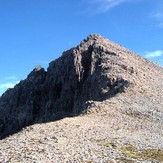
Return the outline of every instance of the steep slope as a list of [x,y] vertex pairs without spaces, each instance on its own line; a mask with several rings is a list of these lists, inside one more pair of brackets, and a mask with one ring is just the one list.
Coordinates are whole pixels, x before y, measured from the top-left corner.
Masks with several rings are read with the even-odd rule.
[[[39,66],[32,71],[25,80],[22,81],[13,88],[5,92],[0,99],[0,138],[2,138],[18,131],[24,127],[36,123],[46,122],[62,118],[66,116],[78,115],[84,111],[88,111],[94,105],[95,101],[103,102],[110,98],[115,104],[114,109],[120,110],[124,114],[149,117],[156,120],[163,121],[162,98],[163,100],[163,69],[160,67],[131,52],[125,48],[110,41],[98,35],[90,35],[86,40],[82,41],[80,45],[65,52],[64,52],[62,56],[56,60],[52,61],[46,71]],[[129,104],[124,106],[124,102]]]

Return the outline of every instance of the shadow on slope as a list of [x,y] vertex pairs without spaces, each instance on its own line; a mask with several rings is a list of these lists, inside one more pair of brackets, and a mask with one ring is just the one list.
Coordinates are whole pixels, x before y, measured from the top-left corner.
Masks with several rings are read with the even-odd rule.
[[[47,72],[42,68],[38,66],[28,75],[27,79],[23,80],[12,89],[5,92],[0,99],[0,139],[2,139],[21,130],[23,128],[27,126],[32,125],[36,123],[44,123],[64,118],[65,117],[79,115],[85,108],[85,103],[90,100],[97,101],[102,101],[117,95],[119,93],[124,92],[125,88],[129,86],[129,82],[118,75],[116,76],[112,71],[112,67],[110,67],[109,63],[106,64],[107,61],[111,62],[117,62],[119,58],[114,53],[105,52],[100,48],[90,45],[85,49],[85,45],[83,48],[84,50],[80,50],[80,48],[71,49],[63,54],[60,58],[50,63]],[[107,66],[102,67],[103,63]]]
[[[110,91],[108,92],[101,92],[101,96],[98,98],[90,98],[86,99],[86,98],[81,101],[77,101],[77,103],[75,104],[71,104],[73,105],[72,108],[63,108],[67,110],[64,110],[60,111],[56,108],[51,108],[52,106],[48,109],[45,111],[44,111],[36,104],[37,105],[30,107],[32,108],[28,108],[28,106],[24,106],[25,108],[24,110],[23,106],[19,108],[19,113],[17,113],[16,108],[13,108],[11,107],[9,114],[5,112],[5,119],[2,120],[2,117],[0,120],[0,139],[3,139],[8,136],[16,133],[20,131],[21,131],[22,128],[38,123],[45,123],[62,119],[62,118],[76,116],[80,115],[86,108],[87,110],[87,106],[85,105],[86,101],[92,100],[97,101],[102,101],[109,98],[116,96],[116,94],[124,92],[124,88],[129,85],[128,84],[127,81],[123,81],[122,78],[120,81],[116,81],[113,85],[110,86]],[[17,114],[12,114],[15,110]],[[7,114],[9,115],[7,116],[6,116]]]

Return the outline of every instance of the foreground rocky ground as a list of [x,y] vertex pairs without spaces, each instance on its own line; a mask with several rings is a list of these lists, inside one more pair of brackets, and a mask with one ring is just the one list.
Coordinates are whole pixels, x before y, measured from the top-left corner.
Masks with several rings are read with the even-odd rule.
[[113,98],[104,102],[88,102],[89,109],[85,114],[75,117],[66,118],[57,121],[44,124],[37,124],[27,127],[20,132],[13,135],[0,141],[0,162],[10,162],[15,163],[19,162],[28,163],[34,162],[38,163],[61,162],[75,163],[83,162],[87,163],[126,162],[163,162],[163,123],[155,118],[154,114],[145,114],[145,112],[137,112],[132,113],[127,110],[120,108],[122,104],[117,105],[114,101],[118,99],[124,102],[122,96]]

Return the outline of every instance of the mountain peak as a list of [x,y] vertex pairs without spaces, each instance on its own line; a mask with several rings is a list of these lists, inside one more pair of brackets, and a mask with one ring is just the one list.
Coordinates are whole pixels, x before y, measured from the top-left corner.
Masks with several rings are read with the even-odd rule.
[[108,42],[109,40],[105,38],[98,34],[91,34],[87,36],[88,37],[81,42],[90,42],[92,44],[100,42],[102,43],[103,42]]
[[105,37],[103,37],[99,34],[91,34],[86,37],[89,39],[94,39],[94,40],[103,38]]
[[163,91],[162,86],[162,69],[143,58],[133,53],[127,49],[97,34],[91,34],[76,47],[64,52],[61,57],[51,62],[46,72],[41,66],[37,66],[27,77],[26,79],[22,81],[13,88],[7,91],[0,99],[0,138],[2,138],[18,131],[25,126],[37,123],[46,122],[62,118],[68,116],[77,115],[88,109],[88,101],[104,101],[112,98],[116,98],[123,95],[152,92],[155,96],[159,95]]

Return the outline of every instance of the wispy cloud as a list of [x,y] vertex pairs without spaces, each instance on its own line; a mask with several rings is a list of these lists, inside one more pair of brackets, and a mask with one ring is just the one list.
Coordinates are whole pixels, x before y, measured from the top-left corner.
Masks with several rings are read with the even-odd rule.
[[153,12],[151,15],[150,13],[151,17],[152,17],[158,20],[163,19],[163,13],[161,12]]
[[17,77],[15,76],[9,76],[4,79],[6,80],[17,80]]
[[[106,12],[112,9],[113,8],[118,6],[124,3],[132,2],[141,1],[139,0],[91,0],[86,2],[89,3],[92,7],[88,9],[87,8],[87,12],[93,12],[93,14],[105,13]],[[85,1],[87,0],[83,0]]]
[[16,76],[7,76],[9,77],[5,77],[3,81],[3,82],[0,83],[0,96],[9,88],[13,88],[14,86],[20,82],[20,80],[19,82]]
[[101,2],[100,0],[100,4],[98,1],[99,5],[98,9],[97,7],[97,12],[99,13],[106,12],[111,9],[125,2],[131,1],[129,0],[104,0]]
[[145,57],[148,58],[154,58],[163,56],[163,50],[155,50],[157,51],[148,52],[148,51],[144,53],[146,53]]
[[154,19],[156,19],[154,20],[158,23],[157,24],[156,26],[160,28],[163,28],[163,12],[161,11],[156,11],[158,12],[154,12],[150,14],[150,17]]
[[4,89],[13,88],[14,87],[16,83],[2,83],[4,84],[0,84],[0,89]]

